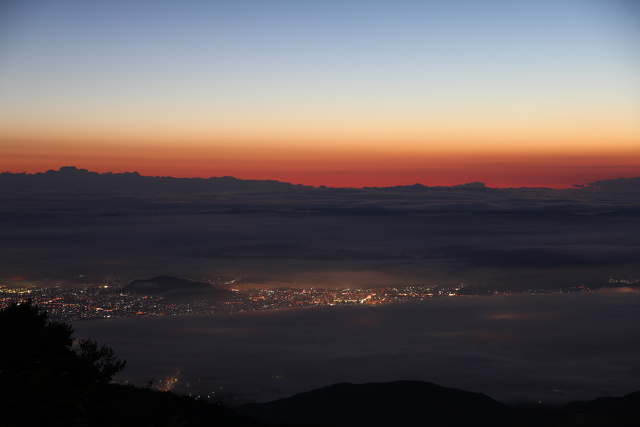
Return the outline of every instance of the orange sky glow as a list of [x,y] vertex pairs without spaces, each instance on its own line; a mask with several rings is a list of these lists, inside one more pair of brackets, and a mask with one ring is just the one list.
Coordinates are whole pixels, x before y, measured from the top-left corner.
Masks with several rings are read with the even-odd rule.
[[143,175],[186,177],[231,176],[248,179],[270,179],[316,186],[454,185],[480,181],[495,187],[544,186],[563,188],[604,179],[640,176],[640,32],[635,9],[618,2],[598,2],[542,0],[504,7],[500,3],[400,1],[401,5],[372,1],[364,15],[361,2],[327,0],[307,7],[298,2],[218,2],[199,2],[191,8],[148,8],[137,2],[117,6],[62,0],[58,2],[15,2],[0,19],[0,144],[0,172],[42,172],[68,165],[100,172],[137,171]]
[[317,144],[304,145],[231,143],[225,144],[163,144],[108,142],[93,143],[14,140],[13,144],[3,142],[5,154],[1,164],[6,171],[35,173],[70,165],[98,172],[136,172],[151,176],[195,177],[230,176],[246,179],[272,179],[299,184],[318,186],[351,187],[409,185],[416,183],[427,185],[453,185],[479,181],[493,187],[542,186],[556,188],[568,188],[575,184],[585,184],[601,179],[640,176],[640,150],[628,144],[595,144],[577,149],[568,144],[534,147],[530,143],[508,147],[501,144],[487,145],[479,143],[465,147],[461,144],[426,144],[422,147],[412,144],[375,144],[367,149],[364,145],[350,143],[340,148],[336,145],[324,147]]

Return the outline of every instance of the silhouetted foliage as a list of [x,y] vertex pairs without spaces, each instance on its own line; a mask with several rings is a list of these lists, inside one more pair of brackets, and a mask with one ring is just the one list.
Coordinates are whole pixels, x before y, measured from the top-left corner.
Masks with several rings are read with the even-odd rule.
[[78,341],[78,348],[77,353],[80,357],[80,361],[84,364],[87,374],[87,379],[100,383],[106,383],[110,382],[115,374],[122,370],[125,366],[126,362],[119,359],[115,356],[114,352],[111,348],[104,346],[99,346],[95,340],[87,339],[82,339]]
[[99,345],[94,340],[76,340],[72,339],[73,329],[69,325],[48,319],[47,314],[28,301],[21,303],[14,303],[0,311],[0,407],[3,422],[7,424],[49,423],[53,420],[67,419],[75,412],[80,412],[97,387],[108,384],[116,373],[124,368],[125,362],[116,357],[112,349]]
[[0,311],[0,427],[19,426],[207,426],[261,426],[259,422],[249,419],[219,405],[213,405],[184,396],[130,386],[124,386],[110,383],[114,375],[125,367],[125,362],[119,359],[111,348],[100,345],[93,339],[72,339],[73,329],[67,324],[50,320],[47,315],[30,301],[14,303]]
[[69,386],[91,383],[109,383],[114,375],[125,367],[126,362],[117,358],[111,348],[98,345],[94,340],[84,339],[76,340],[72,339],[73,329],[67,324],[50,320],[46,312],[41,311],[29,301],[22,303],[14,303],[0,311],[0,340],[2,344],[0,351],[0,378],[4,384],[8,382],[17,384],[45,379],[49,381],[57,381]]
[[71,348],[73,342],[71,335],[73,331],[71,327],[65,324],[48,320],[46,313],[40,311],[30,301],[20,304],[15,303],[0,312],[0,340],[2,344],[0,351],[0,377],[4,381],[24,381],[47,372],[55,371],[64,376],[72,352]]

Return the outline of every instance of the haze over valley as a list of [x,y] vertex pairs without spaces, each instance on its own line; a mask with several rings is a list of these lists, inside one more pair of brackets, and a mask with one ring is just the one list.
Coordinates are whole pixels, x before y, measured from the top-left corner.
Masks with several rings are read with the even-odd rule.
[[639,225],[640,197],[638,178],[604,181],[573,189],[517,188],[492,188],[476,183],[450,187],[406,186],[382,188],[314,188],[270,181],[246,181],[229,178],[193,179],[155,178],[134,174],[99,174],[71,167],[39,174],[0,174],[3,209],[1,256],[6,261],[0,275],[5,284],[25,286],[95,284],[123,286],[133,280],[163,275],[191,278],[212,283],[237,279],[263,287],[372,287],[386,285],[481,285],[498,290],[555,289],[570,286],[602,287],[612,280],[637,280],[640,261]]

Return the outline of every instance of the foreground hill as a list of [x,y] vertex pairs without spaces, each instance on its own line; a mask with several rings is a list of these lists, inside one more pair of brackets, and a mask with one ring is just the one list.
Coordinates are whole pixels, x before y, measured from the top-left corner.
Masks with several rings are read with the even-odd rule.
[[460,426],[634,426],[640,425],[640,392],[617,398],[603,398],[588,402],[575,402],[560,408],[513,409],[483,394],[443,387],[432,383],[417,381],[401,381],[388,383],[354,384],[339,384],[267,403],[242,405],[237,411],[273,425],[283,424],[323,426],[327,427]]
[[302,188],[303,186],[286,183],[273,180],[245,180],[227,176],[223,177],[199,178],[154,177],[141,175],[137,172],[113,173],[99,173],[77,168],[73,166],[64,166],[57,171],[52,170],[42,173],[29,174],[23,173],[0,173],[0,185],[6,188],[69,191],[87,190],[96,191],[125,191],[148,192],[186,192],[212,191],[229,192],[255,190],[267,191],[272,190],[287,190],[293,188]]
[[268,403],[244,405],[238,410],[243,413],[271,423],[305,423],[339,427],[376,426],[410,426],[455,424],[463,425],[479,419],[493,420],[509,411],[507,407],[485,395],[439,386],[428,382],[410,381],[363,384],[339,384]]

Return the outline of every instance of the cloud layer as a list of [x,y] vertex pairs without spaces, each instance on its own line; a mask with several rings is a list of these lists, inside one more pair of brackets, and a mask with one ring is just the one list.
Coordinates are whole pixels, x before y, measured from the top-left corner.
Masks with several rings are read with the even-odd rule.
[[612,276],[639,276],[640,259],[640,194],[636,180],[607,181],[571,190],[554,190],[541,188],[495,189],[477,183],[451,187],[410,186],[385,188],[343,189],[304,187],[275,182],[238,180],[231,178],[185,180],[145,177],[135,174],[98,174],[71,168],[35,175],[1,174],[2,196],[0,253],[5,261],[0,271],[0,281],[41,284],[64,283],[81,274],[91,282],[112,281],[124,284],[134,279],[168,275],[180,277],[247,276],[257,284],[296,286],[368,286],[403,283],[466,283],[513,289],[544,288],[574,285],[601,286]]

